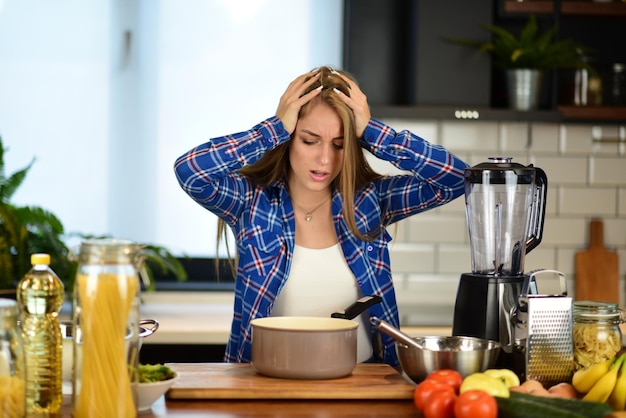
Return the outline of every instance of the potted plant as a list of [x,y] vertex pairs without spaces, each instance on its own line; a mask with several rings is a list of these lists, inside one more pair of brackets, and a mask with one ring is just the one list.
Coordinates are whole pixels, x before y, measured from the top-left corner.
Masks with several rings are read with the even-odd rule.
[[570,39],[555,40],[557,28],[556,24],[543,33],[539,32],[537,21],[535,15],[530,15],[529,19],[520,32],[518,36],[503,27],[492,25],[483,25],[483,28],[492,33],[492,40],[488,41],[473,40],[454,38],[446,38],[450,42],[477,49],[479,54],[487,53],[491,55],[494,66],[506,72],[509,96],[509,106],[518,110],[529,110],[537,107],[540,85],[546,71],[561,69],[584,69],[594,72],[587,59],[587,55],[591,52],[589,48]]
[[[71,294],[78,263],[70,258],[70,250],[63,240],[65,233],[62,223],[53,213],[37,206],[19,206],[12,203],[11,198],[22,183],[34,162],[34,158],[26,167],[9,175],[5,173],[4,157],[5,149],[0,136],[0,295],[12,296],[19,281],[31,267],[30,254],[40,252],[51,254],[51,267],[64,282],[66,293]],[[145,287],[149,289],[154,289],[153,273],[156,268],[162,272],[172,272],[177,279],[183,281],[187,279],[187,274],[180,261],[165,248],[147,244],[143,249],[144,262],[140,274]]]

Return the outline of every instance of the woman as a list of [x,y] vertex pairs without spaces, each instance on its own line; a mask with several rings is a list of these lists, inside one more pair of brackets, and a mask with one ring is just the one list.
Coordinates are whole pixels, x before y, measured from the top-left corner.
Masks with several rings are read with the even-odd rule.
[[[382,318],[398,328],[399,318],[390,267],[387,226],[416,213],[450,202],[463,193],[463,172],[466,164],[440,146],[435,146],[407,131],[398,132],[371,117],[366,97],[349,74],[322,67],[292,80],[280,100],[276,114],[247,131],[213,139],[189,151],[176,161],[175,170],[180,185],[195,201],[215,214],[232,229],[237,243],[237,266],[233,322],[225,356],[227,362],[249,362],[251,349],[251,319],[274,315],[328,316],[366,295],[380,295],[383,301],[359,317],[358,361],[383,361],[395,366],[398,362],[391,337],[379,335],[369,322],[370,315]],[[373,171],[364,157],[363,149],[407,172],[403,175],[382,176]]]

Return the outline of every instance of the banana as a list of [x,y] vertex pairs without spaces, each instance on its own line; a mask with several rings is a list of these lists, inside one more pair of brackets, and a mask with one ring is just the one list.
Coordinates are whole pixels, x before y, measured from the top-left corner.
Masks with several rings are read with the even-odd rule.
[[583,398],[584,401],[606,402],[616,386],[618,372],[624,360],[624,356],[622,354],[611,366],[608,372],[603,375],[593,386],[590,390]]
[[624,362],[622,363],[616,385],[608,400],[609,405],[616,411],[622,411],[626,409],[626,358],[623,353],[622,357],[624,357]]
[[617,358],[614,357],[601,363],[589,367],[585,369],[581,369],[575,372],[572,379],[572,384],[579,393],[585,393],[589,392],[595,383],[608,372],[611,366]]

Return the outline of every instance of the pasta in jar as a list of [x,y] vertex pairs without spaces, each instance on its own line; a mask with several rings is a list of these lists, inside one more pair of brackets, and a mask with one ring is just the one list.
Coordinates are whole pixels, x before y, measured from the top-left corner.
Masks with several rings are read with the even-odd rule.
[[73,313],[76,335],[73,340],[74,352],[73,394],[72,417],[77,418],[136,418],[137,385],[139,302],[140,291],[136,265],[141,247],[131,242],[113,239],[84,240],[80,249],[79,265],[75,279]]
[[574,302],[573,323],[574,361],[576,370],[589,367],[614,357],[622,348],[622,335],[619,325],[621,321],[621,313],[616,304],[609,303],[584,301],[584,302]]

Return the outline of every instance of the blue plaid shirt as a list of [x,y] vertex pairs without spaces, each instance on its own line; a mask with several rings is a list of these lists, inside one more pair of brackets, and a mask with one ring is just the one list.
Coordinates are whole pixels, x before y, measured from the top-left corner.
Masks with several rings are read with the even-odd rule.
[[[224,360],[228,362],[249,362],[251,358],[251,319],[269,316],[277,296],[289,276],[295,242],[295,215],[285,180],[280,180],[266,188],[256,187],[236,170],[259,159],[268,151],[290,140],[290,136],[276,116],[260,123],[248,131],[216,138],[189,151],[175,161],[175,170],[180,186],[198,203],[230,224],[236,238],[238,255],[233,320]],[[380,159],[388,161],[409,173],[380,178],[358,191],[355,197],[355,215],[358,228],[364,233],[375,231],[380,224],[390,224],[422,211],[450,202],[464,192],[463,172],[466,164],[442,147],[434,145],[407,131],[396,132],[378,120],[371,119],[361,139],[361,146]],[[359,240],[350,232],[342,212],[342,195],[333,190],[332,210],[336,233],[345,258],[364,295],[380,295],[383,303],[370,307],[370,314],[399,327],[399,318],[390,265],[388,246],[391,238],[387,231],[377,235],[375,240],[367,242]],[[382,360],[390,365],[398,365],[393,339],[382,334]],[[372,336],[376,336],[376,330],[372,327]]]

